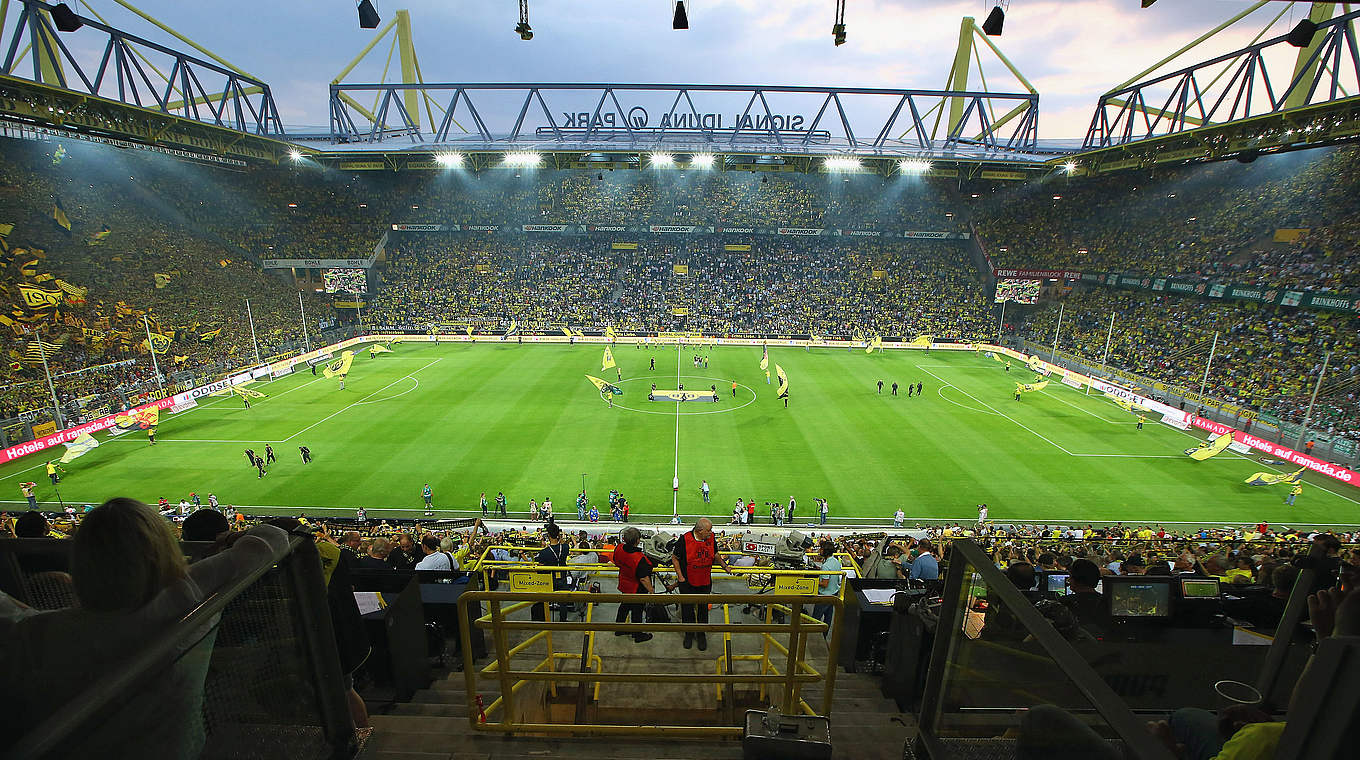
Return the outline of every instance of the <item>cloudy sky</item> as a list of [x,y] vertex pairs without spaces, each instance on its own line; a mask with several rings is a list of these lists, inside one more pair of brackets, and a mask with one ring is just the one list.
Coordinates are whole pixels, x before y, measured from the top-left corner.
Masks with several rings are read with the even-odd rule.
[[[848,43],[839,48],[832,45],[833,0],[691,0],[689,31],[672,31],[668,0],[530,0],[530,20],[536,36],[526,43],[511,31],[517,22],[516,3],[505,0],[377,0],[384,23],[400,8],[410,9],[417,51],[426,82],[627,82],[795,85],[941,89],[944,85],[963,15],[984,19],[992,4],[981,0],[847,0]],[[1048,139],[1082,137],[1099,94],[1135,75],[1207,29],[1251,5],[1240,0],[1161,0],[1145,11],[1137,0],[1010,0],[1003,36],[993,40],[1034,84],[1041,95],[1040,137]],[[358,27],[353,0],[191,0],[137,0],[138,6],[241,68],[271,83],[286,125],[326,125],[328,83],[374,35]],[[1186,65],[1248,43],[1279,11],[1285,11],[1271,35],[1282,34],[1306,12],[1306,3],[1273,2],[1183,59]],[[113,25],[161,41],[165,35],[108,0],[88,0]],[[991,90],[1020,90],[1020,85],[987,53],[982,64]],[[346,81],[377,81],[388,46],[382,44]]]

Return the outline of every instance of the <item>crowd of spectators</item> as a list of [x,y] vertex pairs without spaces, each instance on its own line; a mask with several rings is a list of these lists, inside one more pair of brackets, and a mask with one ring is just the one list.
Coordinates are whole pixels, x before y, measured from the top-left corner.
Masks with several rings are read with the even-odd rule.
[[366,318],[375,324],[423,326],[440,324],[503,325],[513,320],[525,329],[615,329],[643,331],[700,330],[710,334],[758,333],[815,334],[827,336],[932,334],[944,338],[981,339],[993,329],[981,277],[954,242],[902,240],[850,244],[814,238],[753,239],[746,251],[731,251],[719,240],[703,237],[679,243],[640,241],[635,248],[616,250],[607,236],[527,238],[510,248],[500,238],[473,233],[409,233],[389,236],[389,260]]
[[[1360,318],[1339,313],[1239,304],[1142,292],[1081,288],[1067,297],[1062,308],[1063,325],[1058,336],[1058,350],[1077,354],[1095,367],[1103,364],[1106,340],[1110,336],[1109,365],[1166,383],[1171,387],[1199,392],[1209,362],[1206,395],[1273,414],[1288,422],[1303,422],[1326,354],[1331,352],[1326,375],[1309,427],[1333,434],[1360,434]],[[1017,320],[1017,333],[1045,347],[1053,344],[1059,310],[1056,305],[1044,305]],[[1111,313],[1116,315],[1113,332],[1109,331]]]
[[[1346,292],[1360,289],[1360,197],[1353,191],[1360,179],[1360,149],[1348,148],[1266,157],[1249,165],[1229,162],[1093,178],[1060,179],[967,194],[961,199],[996,266],[1140,274],[1221,280],[1246,285]],[[1307,230],[1296,242],[1275,243],[1275,230]]]
[[[254,361],[256,342],[262,357],[271,355],[278,346],[303,340],[297,290],[265,273],[245,250],[201,227],[169,206],[167,196],[188,193],[167,171],[152,177],[130,173],[176,163],[167,157],[109,158],[110,149],[79,145],[55,165],[50,144],[5,140],[0,146],[0,184],[8,195],[3,222],[14,226],[5,240],[11,252],[42,251],[35,273],[52,275],[85,291],[83,300],[67,298],[53,319],[33,324],[44,342],[58,347],[47,359],[58,397],[68,416],[93,416],[119,403],[109,391],[154,388],[153,362],[145,344],[147,328],[172,338],[157,359],[163,373],[235,368]],[[20,412],[50,408],[51,400],[40,364],[24,360],[24,350],[34,339],[19,326],[5,330],[6,361],[0,364],[0,416],[11,418]],[[19,274],[12,264],[4,284],[17,303],[16,285],[33,279]],[[324,316],[330,309],[312,294],[303,294],[310,313]],[[53,208],[59,202],[72,226],[69,232],[52,220]],[[133,364],[71,374],[92,366],[129,360]],[[213,206],[235,197],[224,190]],[[247,317],[247,298],[254,323],[254,338]],[[16,261],[38,254],[18,255]]]

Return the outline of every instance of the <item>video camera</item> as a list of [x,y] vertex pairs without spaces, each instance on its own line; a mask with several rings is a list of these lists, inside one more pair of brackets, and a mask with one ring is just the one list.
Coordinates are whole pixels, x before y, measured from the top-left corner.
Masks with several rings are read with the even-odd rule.
[[813,540],[799,531],[791,531],[786,534],[773,534],[748,532],[742,536],[740,546],[744,554],[770,559],[773,567],[780,569],[805,569],[807,565],[806,553],[813,545]]
[[654,564],[669,564],[677,541],[675,537],[664,531],[647,531],[643,530],[640,548],[648,559]]

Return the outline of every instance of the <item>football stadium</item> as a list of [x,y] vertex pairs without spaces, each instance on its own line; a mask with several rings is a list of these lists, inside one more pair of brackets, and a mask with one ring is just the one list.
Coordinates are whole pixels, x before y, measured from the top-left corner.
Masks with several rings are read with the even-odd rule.
[[368,0],[323,7],[6,0],[0,13],[0,685],[1,757],[577,758],[627,750],[657,758],[1345,758],[1360,744],[1360,222],[1360,9],[1331,2],[844,3],[518,3],[518,8]]

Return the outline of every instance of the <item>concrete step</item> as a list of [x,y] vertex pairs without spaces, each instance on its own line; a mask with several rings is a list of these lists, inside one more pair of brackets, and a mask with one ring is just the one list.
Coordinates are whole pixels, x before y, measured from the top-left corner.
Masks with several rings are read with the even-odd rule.
[[704,741],[629,739],[610,737],[565,738],[515,736],[508,737],[497,734],[467,733],[465,724],[462,732],[456,734],[395,730],[375,723],[375,728],[362,755],[361,760],[433,760],[438,757],[453,760],[520,760],[537,757],[571,760],[595,760],[614,751],[621,742],[626,742],[630,756],[644,757],[650,760],[691,760],[697,756],[707,760],[739,760],[742,756],[740,741],[734,740],[710,740]]
[[432,703],[411,702],[395,705],[387,715],[456,717],[466,720],[469,711],[467,705],[460,703]]

